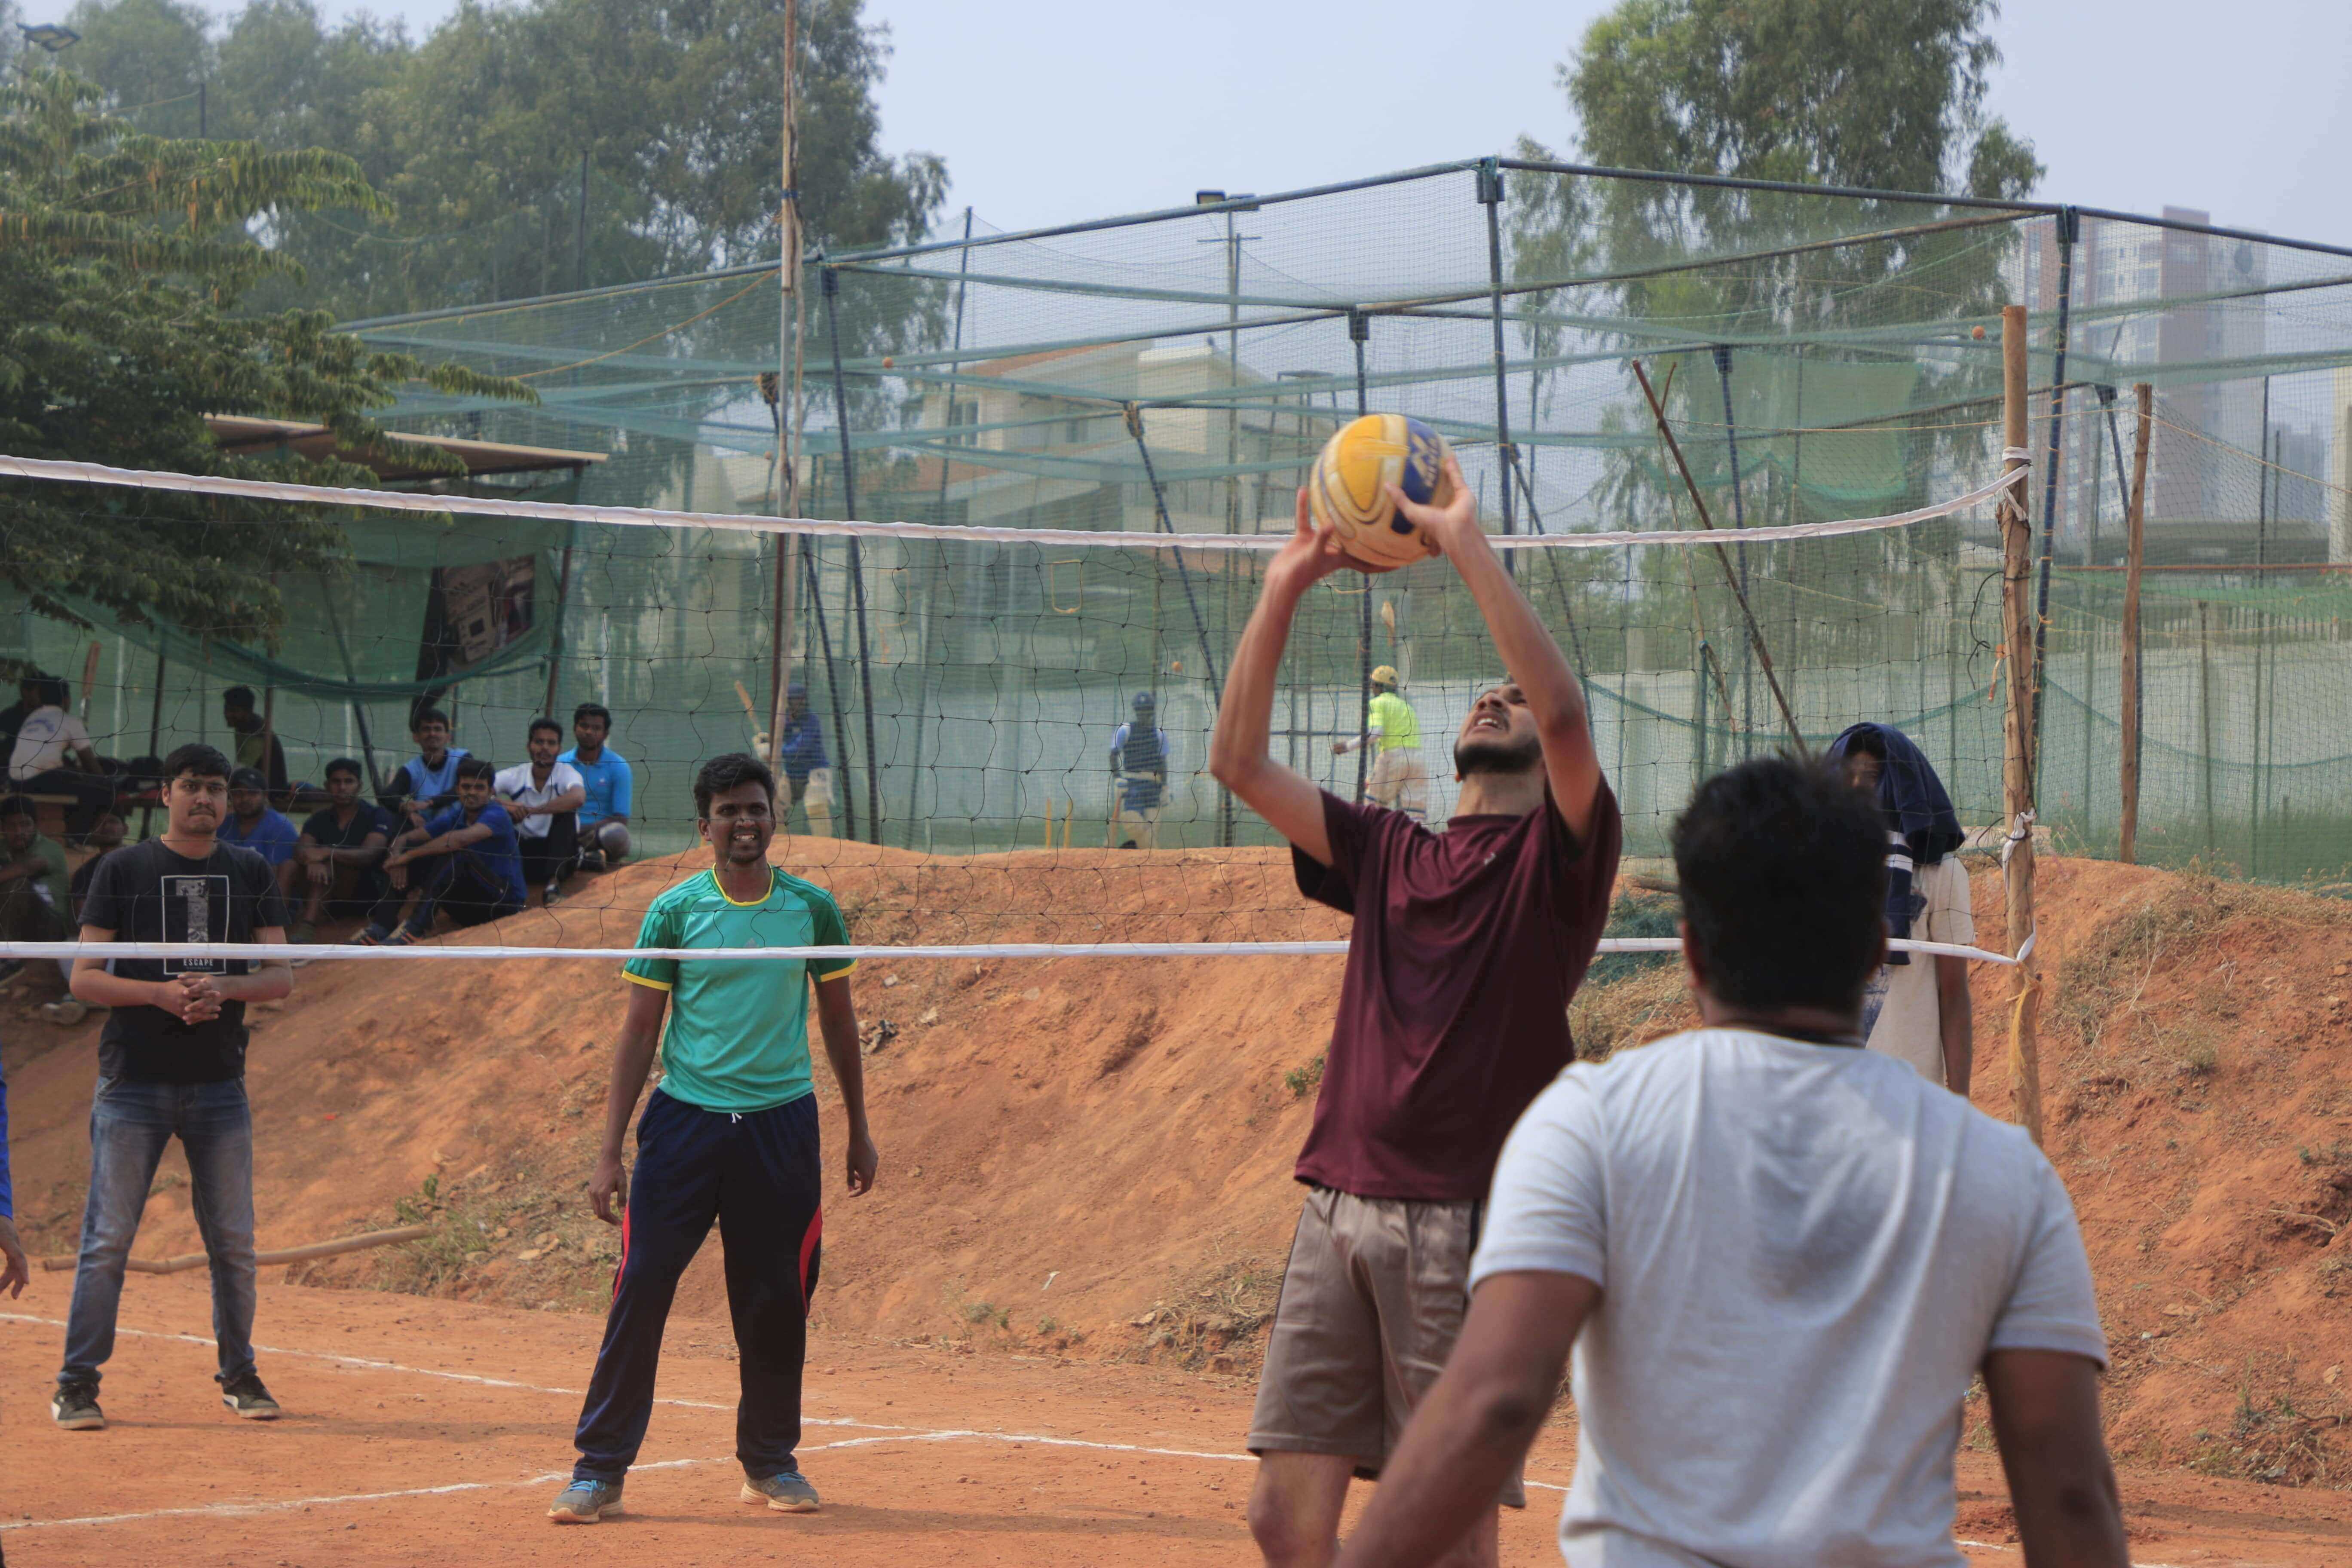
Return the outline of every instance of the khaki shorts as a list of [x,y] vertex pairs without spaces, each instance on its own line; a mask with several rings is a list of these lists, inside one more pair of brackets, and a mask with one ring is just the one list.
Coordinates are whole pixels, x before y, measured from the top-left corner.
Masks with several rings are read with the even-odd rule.
[[[1479,1205],[1365,1198],[1318,1187],[1310,1190],[1298,1223],[1270,1337],[1247,1446],[1253,1453],[1301,1452],[1351,1457],[1359,1477],[1376,1479],[1412,1412],[1435,1381],[1460,1331],[1467,1305],[1466,1277],[1475,1242]],[[1519,1470],[1516,1468],[1497,1501],[1525,1507]]]
[[1416,816],[1426,816],[1426,769],[1418,750],[1401,746],[1379,752],[1368,774],[1365,792],[1376,804]]

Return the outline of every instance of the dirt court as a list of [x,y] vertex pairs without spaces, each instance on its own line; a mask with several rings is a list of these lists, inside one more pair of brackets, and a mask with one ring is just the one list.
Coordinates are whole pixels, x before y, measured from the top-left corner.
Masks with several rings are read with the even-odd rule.
[[[60,1433],[36,1404],[56,1361],[63,1291],[55,1279],[0,1316],[0,1384],[8,1390],[0,1542],[11,1564],[162,1563],[337,1568],[456,1562],[709,1564],[801,1548],[845,1568],[950,1563],[1093,1565],[1237,1564],[1254,1561],[1242,1512],[1252,1468],[1239,1448],[1251,1399],[1247,1379],[821,1336],[812,1345],[803,1467],[828,1500],[818,1516],[785,1517],[737,1503],[725,1323],[673,1321],[656,1415],[622,1521],[562,1528],[541,1517],[572,1458],[568,1440],[598,1327],[593,1317],[266,1284],[257,1323],[261,1368],[290,1414],[276,1425],[237,1424],[214,1397],[202,1277],[133,1279],[123,1304],[124,1333],[103,1392],[112,1425],[105,1433]],[[2124,1485],[2137,1564],[2316,1565],[2352,1563],[2352,1501],[2342,1494],[2130,1469]],[[1558,1563],[1551,1534],[1572,1458],[1573,1427],[1556,1421],[1530,1458],[1531,1507],[1505,1518],[1505,1563]],[[2003,1489],[1990,1455],[1962,1453],[1959,1532],[1973,1560],[2014,1562]]]

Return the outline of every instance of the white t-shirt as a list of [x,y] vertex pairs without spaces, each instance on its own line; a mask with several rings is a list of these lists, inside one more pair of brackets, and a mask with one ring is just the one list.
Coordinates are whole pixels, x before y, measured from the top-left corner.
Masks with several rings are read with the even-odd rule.
[[[1907,1062],[1930,1082],[1942,1086],[1946,1081],[1935,955],[1913,952],[1907,964],[1885,966],[1873,976],[1864,1016],[1874,1002],[1878,1007],[1867,1037],[1868,1048]],[[1948,854],[1943,859],[1913,870],[1913,898],[1922,900],[1909,933],[1913,939],[1972,946],[1976,939],[1969,875],[1957,856]]]
[[10,761],[10,777],[17,782],[26,781],[45,772],[66,766],[67,754],[89,747],[92,742],[80,718],[52,704],[36,710],[22,721]]
[[[534,785],[532,764],[525,763],[501,770],[494,775],[493,791],[499,798],[529,806],[539,806],[569,790],[584,786],[583,777],[572,765],[560,761],[553,763],[545,786]],[[551,832],[553,818],[545,815],[524,816],[517,815],[514,819],[518,837],[543,838]]]
[[1996,1121],[1885,1056],[1734,1030],[1697,1030],[1566,1070],[1520,1118],[1502,1153],[1471,1279],[1526,1270],[1577,1274],[1602,1287],[1572,1358],[1580,1447],[1559,1532],[1565,1559],[1580,1568],[1956,1568],[1954,1458],[1970,1380],[1990,1350],[2040,1349],[2106,1358],[2087,1260],[2063,1185],[2022,1130]]

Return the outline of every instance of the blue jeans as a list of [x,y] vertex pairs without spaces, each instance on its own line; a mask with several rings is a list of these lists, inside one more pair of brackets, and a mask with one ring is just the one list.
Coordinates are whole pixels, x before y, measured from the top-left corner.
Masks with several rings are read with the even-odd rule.
[[193,1211],[210,1262],[219,1381],[226,1384],[254,1370],[251,1333],[256,1304],[251,1116],[242,1079],[182,1085],[100,1078],[92,1103],[90,1179],[59,1382],[96,1382],[112,1350],[125,1268],[161,1157],[173,1136],[181,1139],[189,1166]]

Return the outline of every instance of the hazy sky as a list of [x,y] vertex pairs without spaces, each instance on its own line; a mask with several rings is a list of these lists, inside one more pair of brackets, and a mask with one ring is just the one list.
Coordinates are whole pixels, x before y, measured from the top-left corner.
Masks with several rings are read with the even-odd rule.
[[[942,153],[955,179],[951,203],[1003,229],[1182,203],[1202,186],[1262,193],[1504,150],[1522,132],[1565,150],[1574,133],[1554,70],[1603,0],[1480,0],[1448,7],[1395,0],[1193,0],[1134,8],[1097,0],[866,0],[868,16],[892,25],[897,54],[882,99],[886,146]],[[2352,7],[2335,0],[2012,0],[1996,32],[2007,58],[1996,75],[1994,108],[2033,142],[2048,170],[2038,195],[2147,213],[2168,204],[2208,210],[2216,223],[2352,245]],[[449,0],[376,0],[371,8],[424,29],[454,8]]]

